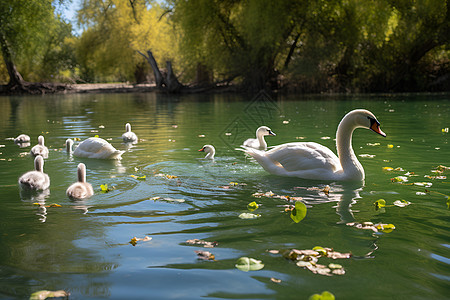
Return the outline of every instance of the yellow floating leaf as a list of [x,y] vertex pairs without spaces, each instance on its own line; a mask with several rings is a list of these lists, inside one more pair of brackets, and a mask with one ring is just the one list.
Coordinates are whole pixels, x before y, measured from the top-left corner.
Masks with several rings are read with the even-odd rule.
[[390,144],[388,144],[387,147],[388,148],[390,149],[394,147],[394,145]]
[[395,170],[391,167],[383,167],[383,170],[386,171],[392,171]]

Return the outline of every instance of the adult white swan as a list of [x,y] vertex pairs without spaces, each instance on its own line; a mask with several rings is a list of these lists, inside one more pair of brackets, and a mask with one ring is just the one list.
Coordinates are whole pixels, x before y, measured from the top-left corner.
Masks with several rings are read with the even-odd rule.
[[367,128],[385,137],[385,133],[381,131],[380,124],[376,118],[371,112],[361,109],[351,111],[345,115],[338,127],[336,135],[336,141],[338,157],[328,148],[315,142],[300,142],[288,143],[276,146],[267,152],[247,147],[244,147],[244,151],[250,155],[268,172],[277,175],[319,180],[364,180],[365,176],[364,169],[356,157],[351,144],[353,131],[357,128]]
[[42,156],[39,155],[35,157],[34,164],[36,170],[27,172],[20,177],[18,181],[21,186],[34,190],[44,190],[48,188],[50,184],[50,180],[48,175],[44,173],[43,169],[44,161]]
[[38,138],[38,144],[33,147],[32,148],[30,152],[31,155],[35,156],[40,155],[44,158],[48,158],[48,154],[49,154],[48,148],[44,145],[44,138],[41,134]]
[[204,145],[201,149],[197,150],[199,151],[207,153],[207,155],[203,158],[208,159],[214,159],[215,152],[215,148],[211,145]]
[[133,132],[131,130],[131,125],[128,123],[126,123],[125,127],[127,132],[123,133],[122,138],[125,143],[137,143],[138,139],[137,135]]
[[101,138],[95,137],[90,137],[79,144],[73,152],[73,155],[79,157],[91,158],[104,159],[122,159],[121,155],[125,152],[116,149],[109,143],[105,140]]
[[68,188],[66,191],[67,196],[74,199],[82,199],[86,198],[91,197],[94,193],[92,186],[90,183],[86,182],[86,168],[85,164],[81,163],[79,165],[78,163],[77,171],[78,181],[74,183],[70,186]]
[[256,139],[248,139],[244,141],[243,146],[252,148],[260,150],[266,150],[267,148],[267,144],[264,138],[264,136],[266,136],[270,135],[275,136],[276,134],[272,132],[272,131],[269,127],[265,126],[260,126],[256,131]]

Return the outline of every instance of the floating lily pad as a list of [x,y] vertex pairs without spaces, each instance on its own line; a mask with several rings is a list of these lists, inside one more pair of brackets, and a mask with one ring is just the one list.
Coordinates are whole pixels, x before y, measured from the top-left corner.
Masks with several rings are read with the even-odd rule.
[[249,271],[256,271],[264,268],[264,265],[261,260],[257,260],[253,258],[246,257],[242,257],[238,259],[235,265],[236,268],[242,271],[248,272]]

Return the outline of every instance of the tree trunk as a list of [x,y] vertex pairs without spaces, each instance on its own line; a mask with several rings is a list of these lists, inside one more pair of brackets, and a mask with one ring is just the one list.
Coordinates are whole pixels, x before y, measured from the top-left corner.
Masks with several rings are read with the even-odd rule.
[[153,56],[152,52],[149,50],[148,50],[146,55],[139,51],[137,52],[140,54],[144,57],[146,58],[152,69],[154,74],[156,86],[159,88],[157,89],[164,89],[164,83],[165,85],[164,79],[160,71],[156,61]]
[[183,86],[178,80],[174,73],[173,72],[172,66],[170,61],[167,61],[166,63],[167,71],[167,75],[166,80],[167,88],[169,93],[176,93],[180,91],[180,90]]
[[23,89],[25,81],[23,79],[20,73],[18,72],[16,67],[12,59],[12,57],[4,35],[1,31],[0,33],[0,45],[2,54],[10,79],[8,85],[9,89]]

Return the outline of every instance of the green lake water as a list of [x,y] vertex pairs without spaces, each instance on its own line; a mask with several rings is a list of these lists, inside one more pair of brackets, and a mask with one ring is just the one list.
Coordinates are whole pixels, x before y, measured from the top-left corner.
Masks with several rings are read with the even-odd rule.
[[[439,165],[450,166],[450,144],[450,95],[299,96],[237,95],[206,95],[172,96],[153,94],[91,94],[35,97],[0,97],[0,299],[26,299],[34,292],[41,290],[67,290],[73,299],[307,299],[313,294],[329,291],[338,299],[448,299],[450,292],[450,258],[449,213],[445,195],[450,195],[450,170],[441,174],[432,171]],[[253,137],[257,126],[267,125],[278,135],[266,137],[269,146],[290,142],[312,141],[320,143],[335,151],[335,134],[338,123],[345,114],[354,108],[366,108],[376,115],[387,138],[359,128],[353,135],[353,147],[366,172],[365,182],[332,182],[280,177],[269,174],[237,148],[245,139]],[[50,153],[43,170],[50,176],[51,186],[46,193],[28,195],[20,192],[17,182],[18,176],[33,168],[33,159],[27,154],[31,147],[20,148],[10,139],[22,133],[30,134],[32,146],[36,144],[38,135],[43,134]],[[349,259],[319,258],[321,264],[335,263],[343,266],[346,274],[329,276],[316,274],[269,250],[296,249],[312,249],[315,245],[354,255]],[[67,138],[85,139],[97,134],[125,152],[121,162],[78,158],[67,155],[63,147]],[[67,187],[76,180],[76,166],[83,161],[87,168],[87,180],[94,186],[95,196],[83,201],[72,201],[65,194]],[[277,195],[302,197],[308,209],[305,219],[295,224],[285,210],[286,200],[272,197],[254,198],[253,193],[271,191]],[[376,232],[345,225],[351,222],[369,222],[396,225],[392,232]],[[262,261],[264,269],[245,272],[234,267],[239,257],[250,257]],[[122,143],[121,136],[128,121],[141,141],[130,148]],[[263,204],[253,213],[261,216],[256,219],[239,219],[251,201]],[[215,145],[217,153],[214,161],[203,160],[205,153],[196,151],[206,144]],[[219,243],[213,249],[185,243],[191,238]],[[210,251],[216,260],[198,260],[197,250]],[[391,178],[407,173],[411,175],[405,183],[392,182]],[[384,198],[388,207],[376,210],[373,203]],[[151,241],[140,241],[134,246],[129,243],[133,237],[141,238],[151,236]],[[397,199],[411,202],[407,207],[392,206]],[[108,184],[111,192],[101,193],[101,184]],[[328,196],[321,191],[328,185],[331,189]],[[169,179],[159,174],[178,176]],[[432,183],[427,187],[421,186],[422,182]],[[130,176],[146,176],[145,180]],[[54,203],[62,207],[46,207]]]

